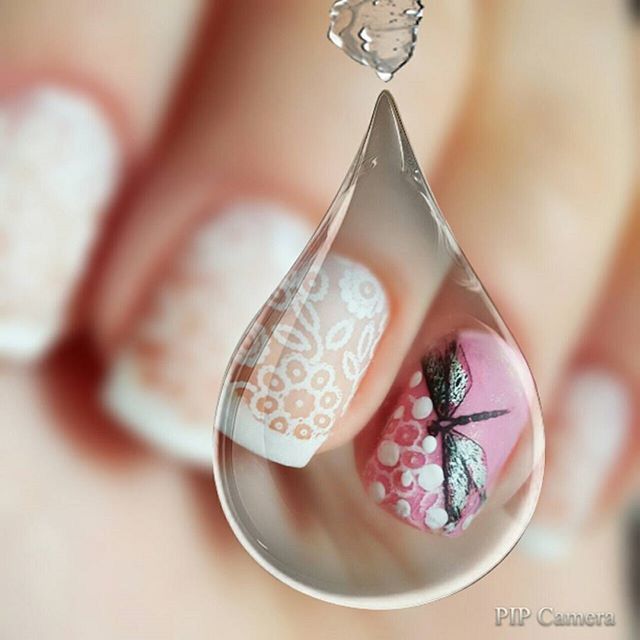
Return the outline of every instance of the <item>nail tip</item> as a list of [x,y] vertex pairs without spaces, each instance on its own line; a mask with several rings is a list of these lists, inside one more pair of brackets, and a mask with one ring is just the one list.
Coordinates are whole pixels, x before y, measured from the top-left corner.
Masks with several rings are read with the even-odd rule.
[[285,438],[278,432],[269,430],[251,411],[245,402],[241,401],[237,405],[231,431],[222,424],[219,430],[236,444],[249,451],[257,456],[274,463],[293,468],[302,468],[307,466],[322,444],[324,439],[317,438],[308,440],[300,440],[293,438]]
[[564,533],[544,525],[532,523],[525,532],[519,543],[520,550],[526,555],[535,560],[542,560],[552,562],[559,561],[565,558],[569,555],[573,542],[573,537],[568,533]]
[[0,283],[11,317],[0,322],[0,352],[13,359],[27,361],[38,359],[52,343],[66,319],[65,315],[72,293],[81,277],[102,216],[117,186],[121,164],[121,146],[111,121],[98,101],[89,92],[45,81],[14,93],[0,95],[0,147],[3,155],[0,169],[3,203],[11,203],[11,211],[0,206],[0,225],[3,237],[3,272],[0,276]]
[[21,363],[30,363],[36,361],[45,355],[55,340],[57,333],[56,328],[50,327],[33,325],[29,326],[23,322],[0,321],[0,358]]
[[203,468],[210,467],[212,460],[212,449],[211,430],[204,425],[187,424],[184,418],[177,413],[174,407],[158,394],[144,387],[136,376],[134,365],[123,356],[114,365],[103,386],[100,398],[103,408],[128,431],[151,446],[185,462],[190,465]]

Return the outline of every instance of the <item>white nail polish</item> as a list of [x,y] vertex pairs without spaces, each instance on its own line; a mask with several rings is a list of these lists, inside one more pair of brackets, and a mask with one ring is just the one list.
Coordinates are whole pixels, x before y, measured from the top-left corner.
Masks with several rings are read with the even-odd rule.
[[52,85],[43,85],[0,99],[0,357],[28,360],[39,356],[57,336],[64,324],[68,303],[85,265],[102,216],[117,184],[120,170],[120,147],[110,123],[96,103],[85,94]]
[[273,333],[266,339],[259,354],[247,353],[236,356],[239,365],[250,368],[249,377],[235,381],[237,393],[240,398],[233,432],[225,434],[242,446],[263,457],[287,466],[302,467],[308,463],[346,412],[368,368],[387,323],[388,303],[384,289],[373,273],[363,265],[338,255],[329,255],[319,270],[307,272],[303,282],[281,287],[270,299],[269,306],[274,313],[283,312]]
[[623,382],[603,370],[591,369],[576,375],[569,385],[557,423],[548,438],[549,460],[545,473],[544,486],[539,512],[523,538],[522,548],[532,555],[552,559],[561,557],[569,552],[576,537],[594,510],[622,452],[631,426],[632,402],[627,388]]
[[212,218],[195,233],[164,276],[134,332],[115,360],[104,391],[104,400],[109,410],[124,424],[147,440],[192,463],[210,466],[213,419],[220,385],[228,362],[247,325],[290,268],[310,237],[314,229],[297,214],[270,202],[247,201],[236,203]]

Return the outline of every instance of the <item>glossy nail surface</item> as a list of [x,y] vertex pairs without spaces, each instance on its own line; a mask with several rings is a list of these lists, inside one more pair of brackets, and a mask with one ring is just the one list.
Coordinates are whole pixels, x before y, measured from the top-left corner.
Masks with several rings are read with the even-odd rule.
[[0,98],[0,236],[2,240],[2,257],[0,261],[0,357],[29,361],[42,355],[64,328],[70,299],[87,263],[89,252],[98,233],[103,215],[118,182],[121,161],[119,145],[112,127],[101,107],[82,92],[52,85],[40,85]]

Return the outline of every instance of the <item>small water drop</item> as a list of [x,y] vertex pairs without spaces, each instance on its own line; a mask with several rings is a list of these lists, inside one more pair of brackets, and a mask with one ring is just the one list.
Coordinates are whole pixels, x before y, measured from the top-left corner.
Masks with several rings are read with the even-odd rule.
[[331,207],[299,259],[249,327],[230,364],[218,406],[214,444],[214,475],[225,514],[242,544],[261,565],[292,587],[330,602],[367,608],[394,608],[429,602],[464,588],[495,567],[519,540],[534,510],[540,488],[543,460],[543,430],[540,408],[531,374],[509,331],[458,246],[418,166],[391,95],[384,91],[378,100],[368,132]]
[[371,67],[383,81],[388,82],[400,68],[406,64],[412,56],[416,45],[418,29],[423,13],[423,3],[419,0],[338,0],[332,5],[330,16],[329,39],[352,59],[361,64]]

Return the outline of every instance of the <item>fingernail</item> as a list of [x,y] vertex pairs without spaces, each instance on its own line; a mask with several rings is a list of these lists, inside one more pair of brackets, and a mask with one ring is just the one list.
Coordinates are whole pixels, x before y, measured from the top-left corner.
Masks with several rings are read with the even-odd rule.
[[364,468],[364,482],[370,498],[397,518],[422,531],[458,536],[469,527],[487,499],[529,419],[528,396],[520,380],[516,355],[503,340],[492,334],[463,329],[448,336],[426,351],[421,362],[416,362],[392,411],[376,447]]
[[349,407],[371,362],[388,320],[388,302],[385,290],[374,274],[365,266],[348,258],[330,254],[319,270],[312,270],[292,288],[281,287],[270,299],[268,306],[276,312],[284,312],[274,332],[265,340],[260,353],[250,350],[238,357],[238,364],[250,369],[246,379],[235,381],[240,400],[233,433],[227,433],[234,441],[253,452],[272,461],[291,467],[304,467],[329,436]]
[[153,444],[194,464],[210,466],[213,421],[218,392],[229,360],[246,327],[257,311],[287,272],[309,239],[313,229],[299,215],[275,204],[259,201],[246,201],[233,204],[210,219],[195,232],[161,279],[128,341],[115,359],[104,389],[104,401],[108,409],[125,425]]
[[548,436],[547,443],[549,454],[545,472],[543,492],[538,510],[521,543],[522,549],[534,556],[552,560],[566,555],[594,509],[627,441],[631,425],[632,405],[631,397],[624,383],[604,370],[594,368],[578,372],[569,383],[561,401],[557,421]]
[[41,355],[57,337],[64,326],[70,298],[86,263],[89,251],[96,236],[100,220],[118,182],[120,166],[120,148],[110,122],[96,103],[85,94],[53,85],[41,85],[0,99],[0,355],[19,360],[31,360]]

